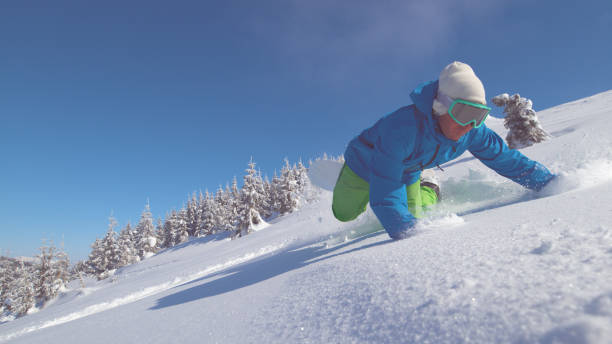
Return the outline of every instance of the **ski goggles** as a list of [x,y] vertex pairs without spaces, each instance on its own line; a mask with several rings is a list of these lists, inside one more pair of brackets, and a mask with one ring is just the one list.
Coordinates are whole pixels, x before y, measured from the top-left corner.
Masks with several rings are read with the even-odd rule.
[[437,98],[443,105],[449,107],[448,112],[451,118],[457,123],[462,126],[466,126],[473,124],[474,128],[480,127],[484,122],[491,110],[491,108],[481,104],[459,99],[454,100],[446,95],[438,92]]

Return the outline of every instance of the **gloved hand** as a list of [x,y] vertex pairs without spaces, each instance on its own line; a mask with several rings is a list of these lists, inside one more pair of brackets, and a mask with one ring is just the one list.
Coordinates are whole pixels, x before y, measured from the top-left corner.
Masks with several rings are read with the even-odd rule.
[[395,240],[399,240],[407,238],[415,234],[415,227],[419,221],[415,218],[413,218],[410,222],[406,223],[406,225],[403,229],[394,231],[391,231],[387,230],[388,233],[391,238]]
[[547,180],[545,180],[541,183],[538,186],[538,187],[534,190],[538,192],[540,191],[552,182],[558,179],[558,175],[556,174],[550,174],[550,175]]

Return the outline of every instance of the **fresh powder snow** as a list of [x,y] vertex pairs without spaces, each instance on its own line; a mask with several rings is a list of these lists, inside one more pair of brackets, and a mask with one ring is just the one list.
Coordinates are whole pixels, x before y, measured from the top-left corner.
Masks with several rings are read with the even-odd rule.
[[[444,201],[429,213],[407,240],[391,241],[370,210],[351,223],[339,223],[331,213],[331,191],[311,186],[308,199],[299,211],[271,221],[268,226],[234,241],[223,235],[200,238],[169,248],[140,262],[117,270],[112,277],[101,281],[87,280],[84,289],[76,280],[52,302],[26,316],[0,324],[0,343],[433,343],[612,343],[612,91],[607,92],[538,112],[541,125],[552,136],[549,140],[521,150],[529,157],[543,163],[560,177],[539,193],[529,191],[489,170],[469,153],[442,166],[444,171],[437,171]],[[486,124],[504,137],[503,119],[489,118]]]

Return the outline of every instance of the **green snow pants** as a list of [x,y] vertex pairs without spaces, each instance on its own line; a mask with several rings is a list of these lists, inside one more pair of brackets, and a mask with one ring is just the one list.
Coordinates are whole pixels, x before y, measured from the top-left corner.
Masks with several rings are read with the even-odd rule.
[[[369,201],[369,184],[363,179],[356,174],[344,163],[333,191],[333,196],[332,211],[337,219],[344,222],[350,221],[355,219],[364,212]],[[423,212],[429,207],[437,203],[438,199],[436,193],[432,188],[420,185],[420,180],[414,183],[406,186],[407,196],[407,203],[409,211],[417,218],[423,217]]]

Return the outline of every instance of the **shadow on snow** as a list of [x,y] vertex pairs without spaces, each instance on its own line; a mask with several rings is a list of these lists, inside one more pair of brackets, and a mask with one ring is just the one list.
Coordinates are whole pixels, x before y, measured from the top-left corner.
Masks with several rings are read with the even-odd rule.
[[[376,232],[358,238],[342,244],[327,248],[323,246],[311,246],[285,251],[252,261],[241,264],[233,268],[226,270],[191,281],[174,288],[179,288],[191,284],[198,284],[188,289],[182,290],[158,299],[156,305],[149,310],[157,310],[190,302],[230,292],[253,285],[293,270],[299,269],[308,265],[353,252],[388,243],[391,239],[380,241],[362,246],[357,245],[363,240],[380,235],[386,235],[386,232]],[[346,251],[335,252],[350,246],[357,246]]]
[[[287,250],[250,261],[229,269],[214,273],[178,286],[173,289],[181,288],[191,284],[197,284],[188,289],[178,291],[157,300],[157,304],[149,310],[157,310],[190,302],[230,292],[247,287],[297,269],[332,258],[391,242],[391,239],[383,240],[361,246],[360,242],[379,235],[386,235],[386,231],[379,231],[360,236],[347,242],[330,247],[322,245],[312,245],[305,247]],[[477,181],[460,182],[446,181],[445,186],[451,195],[463,195],[459,197],[450,197],[445,201],[474,202],[478,205],[474,208],[455,209],[458,216],[463,216],[541,198],[538,194],[511,187],[502,186],[492,183]],[[372,223],[367,223],[360,225],[369,230],[372,230]],[[352,228],[358,233],[359,226]],[[340,251],[352,246],[349,250]]]

